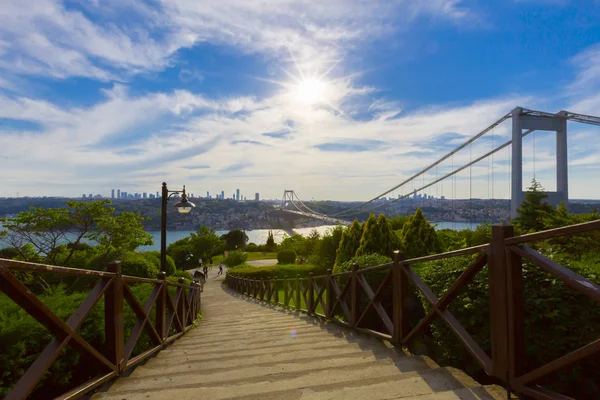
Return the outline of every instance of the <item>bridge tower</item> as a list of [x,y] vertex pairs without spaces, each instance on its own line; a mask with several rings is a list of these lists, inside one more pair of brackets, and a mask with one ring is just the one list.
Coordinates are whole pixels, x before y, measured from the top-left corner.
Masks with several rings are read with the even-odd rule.
[[283,207],[285,206],[287,202],[293,202],[294,198],[294,190],[284,190],[283,199],[282,197],[281,207]]
[[556,133],[556,175],[557,188],[556,192],[546,192],[548,196],[548,203],[556,206],[564,201],[566,206],[568,203],[568,173],[567,150],[567,120],[565,111],[561,111],[557,114],[541,113],[538,112],[526,113],[522,108],[518,107],[511,111],[512,117],[512,167],[511,214],[511,219],[517,217],[517,210],[524,199],[522,165],[522,146],[523,130],[526,130],[525,135],[536,130],[553,131]]

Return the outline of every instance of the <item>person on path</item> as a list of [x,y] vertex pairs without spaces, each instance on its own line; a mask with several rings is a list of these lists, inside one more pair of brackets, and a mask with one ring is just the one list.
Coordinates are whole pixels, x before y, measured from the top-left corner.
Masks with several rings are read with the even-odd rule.
[[217,275],[218,277],[218,275],[222,275],[223,271],[223,267],[221,263],[219,265],[219,271]]
[[208,275],[208,268],[205,264],[203,268],[204,275],[207,279]]

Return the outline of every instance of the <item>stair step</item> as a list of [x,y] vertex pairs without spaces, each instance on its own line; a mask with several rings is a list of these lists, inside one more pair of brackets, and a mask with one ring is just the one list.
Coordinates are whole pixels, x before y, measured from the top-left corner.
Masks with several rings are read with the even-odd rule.
[[[325,372],[319,371],[292,375],[272,376],[234,385],[227,382],[216,382],[211,385],[200,386],[195,382],[190,383],[173,375],[172,380],[157,378],[156,387],[142,387],[133,389],[125,385],[114,385],[108,393],[99,394],[98,399],[121,399],[125,397],[129,400],[142,399],[161,399],[166,398],[216,400],[239,397],[248,399],[250,395],[260,395],[262,399],[266,393],[294,390],[301,390],[302,396],[297,398],[311,398],[315,400],[322,399],[334,399],[328,391],[339,394],[339,399],[392,398],[400,393],[406,396],[416,396],[435,392],[452,390],[464,387],[462,383],[452,378],[452,374],[444,368],[402,373],[392,364],[373,363],[357,366],[352,364]],[[279,399],[296,398],[284,396]],[[374,394],[379,397],[369,397]],[[345,389],[345,393],[340,389]]]

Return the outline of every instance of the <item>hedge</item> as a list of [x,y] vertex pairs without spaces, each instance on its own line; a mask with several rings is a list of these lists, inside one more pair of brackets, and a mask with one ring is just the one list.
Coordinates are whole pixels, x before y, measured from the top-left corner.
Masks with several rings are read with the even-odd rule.
[[276,278],[280,279],[285,277],[292,278],[297,276],[306,277],[312,272],[315,276],[327,274],[324,270],[314,265],[309,264],[295,265],[297,264],[279,265],[261,267],[257,267],[246,264],[240,266],[228,269],[227,275],[228,274],[236,277],[254,279],[263,279]]

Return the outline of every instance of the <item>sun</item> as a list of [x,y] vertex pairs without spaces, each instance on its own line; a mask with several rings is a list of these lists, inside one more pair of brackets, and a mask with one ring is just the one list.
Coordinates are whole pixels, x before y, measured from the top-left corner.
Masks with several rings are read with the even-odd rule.
[[324,101],[327,87],[326,83],[320,79],[312,77],[306,77],[297,82],[292,89],[293,97],[300,102],[308,105],[312,105]]

